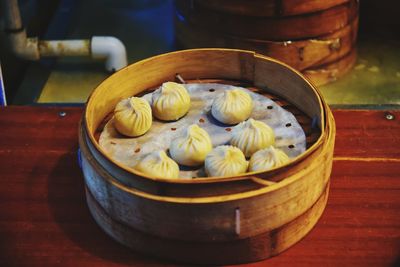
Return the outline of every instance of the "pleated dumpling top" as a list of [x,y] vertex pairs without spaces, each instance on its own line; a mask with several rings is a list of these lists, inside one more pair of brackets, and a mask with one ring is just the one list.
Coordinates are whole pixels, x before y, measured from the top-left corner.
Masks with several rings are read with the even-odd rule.
[[195,124],[188,126],[184,135],[173,140],[171,143],[169,151],[171,156],[174,160],[180,164],[188,166],[195,166],[203,164],[205,159],[207,155],[212,149],[212,143],[209,135],[206,131]]
[[142,135],[146,133],[150,128],[152,124],[152,113],[151,108],[148,102],[142,98],[134,97],[129,98],[121,100],[116,106],[114,110],[114,125],[118,132],[122,134],[127,136],[134,137]]
[[161,120],[168,121],[172,121],[177,120],[184,116],[189,110],[191,101],[190,100],[190,96],[186,89],[183,85],[173,82],[164,82],[162,86],[153,93],[152,98],[152,105],[153,113],[155,117]]
[[290,160],[286,153],[280,149],[270,146],[270,147],[263,149],[262,149],[258,151],[253,154],[250,160],[249,167],[249,171],[265,171],[269,170],[273,168],[279,167],[289,162]]
[[246,157],[250,157],[252,154],[261,149],[274,145],[275,141],[275,135],[273,129],[266,124],[264,122],[252,119],[250,119],[241,123],[234,128],[230,142],[230,144],[242,150]]
[[224,145],[215,148],[208,154],[205,160],[205,170],[208,176],[229,176],[242,174],[247,171],[248,163],[245,158],[242,151],[236,147]]
[[213,102],[211,109],[211,112],[214,118],[223,123],[228,124],[236,124],[248,119],[252,112],[253,108],[253,102],[251,96],[246,92],[240,89],[234,89],[232,90],[227,90],[217,96]]
[[150,153],[143,158],[135,167],[135,169],[147,175],[160,178],[179,178],[179,167],[177,163],[173,160],[162,150],[156,151]]

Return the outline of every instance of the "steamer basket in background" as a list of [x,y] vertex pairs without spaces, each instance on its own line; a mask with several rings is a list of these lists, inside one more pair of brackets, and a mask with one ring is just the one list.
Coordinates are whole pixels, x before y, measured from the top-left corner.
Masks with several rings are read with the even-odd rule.
[[264,1],[224,0],[210,1],[192,0],[194,1],[175,0],[175,35],[178,46],[185,48],[214,47],[224,47],[251,50],[278,59],[303,72],[318,86],[335,80],[349,71],[354,64],[356,55],[355,51],[358,27],[358,0],[338,0],[324,1],[304,0],[286,1],[288,0],[276,1],[268,0]]
[[[294,69],[278,61],[249,51],[225,49],[193,49],[156,56],[133,64],[115,73],[96,88],[88,100],[79,134],[79,139],[88,206],[94,218],[104,231],[118,241],[138,251],[179,262],[195,264],[229,264],[256,261],[276,255],[303,238],[317,222],[325,207],[328,195],[335,134],[335,125],[330,109],[323,100],[318,90]],[[187,180],[157,178],[143,176],[110,158],[98,144],[98,134],[116,105],[121,99],[140,94],[165,82],[174,80],[177,73],[189,81],[201,82],[208,81],[235,84],[248,87],[272,98],[283,107],[291,111],[301,124],[307,135],[307,151],[285,166],[268,172],[256,172],[230,177],[206,177]]]

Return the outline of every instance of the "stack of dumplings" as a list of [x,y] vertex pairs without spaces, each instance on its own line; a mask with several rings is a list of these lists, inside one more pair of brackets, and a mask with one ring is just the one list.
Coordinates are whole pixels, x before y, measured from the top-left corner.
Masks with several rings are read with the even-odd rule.
[[[230,140],[227,145],[221,145],[213,148],[212,141],[207,131],[196,124],[189,125],[182,134],[172,140],[169,146],[169,157],[164,150],[155,151],[145,155],[133,168],[149,176],[170,179],[179,178],[179,166],[198,167],[204,165],[205,174],[215,177],[240,175],[248,172],[265,171],[282,166],[290,161],[289,157],[282,150],[274,148],[275,140],[274,130],[264,122],[250,118],[253,108],[253,101],[251,96],[242,89],[226,90],[215,97],[210,110],[212,116],[223,124],[234,125]],[[183,85],[172,82],[165,82],[160,88],[153,92],[150,103],[141,98],[133,97],[119,101],[114,111],[114,125],[117,131],[123,135],[131,137],[137,137],[143,135],[151,128],[153,117],[166,122],[179,120],[189,112],[191,103],[190,95]]]

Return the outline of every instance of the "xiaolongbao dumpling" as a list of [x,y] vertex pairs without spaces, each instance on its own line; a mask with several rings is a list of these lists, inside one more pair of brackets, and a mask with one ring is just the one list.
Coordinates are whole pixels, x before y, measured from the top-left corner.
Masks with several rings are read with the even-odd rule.
[[263,122],[252,119],[250,119],[241,123],[234,128],[230,142],[230,144],[242,150],[246,157],[250,157],[253,153],[259,150],[270,146],[275,143],[275,135],[273,129]]
[[150,176],[158,177],[163,178],[179,178],[179,166],[175,161],[168,157],[164,150],[159,151],[155,151],[145,156],[135,167],[135,169],[141,172]]
[[253,108],[253,104],[252,99],[250,95],[244,91],[240,89],[234,89],[232,90],[227,90],[217,96],[214,101],[212,105],[211,112],[214,117],[219,121],[226,124],[236,124],[245,120],[248,119],[251,114]]
[[117,104],[114,110],[114,125],[118,132],[122,134],[127,136],[134,137],[142,135],[147,132],[150,128],[152,124],[152,112],[149,103],[145,100],[141,98],[136,97],[132,97],[127,99],[124,99]]
[[162,84],[161,88],[155,91],[152,96],[152,103],[153,113],[156,118],[167,121],[177,120],[185,115],[188,111],[190,107],[190,97],[186,89],[183,85],[177,83],[171,82],[167,82]]
[[270,146],[270,147],[263,149],[262,149],[258,151],[253,154],[250,160],[249,167],[249,171],[266,171],[273,168],[281,166],[285,164],[290,161],[289,157],[287,156],[285,152],[280,149]]
[[169,151],[171,156],[174,160],[180,164],[188,166],[195,166],[203,164],[207,154],[212,150],[212,145],[210,137],[206,131],[195,124],[188,127],[184,136],[179,137],[172,141]]
[[219,146],[214,149],[206,156],[205,163],[205,170],[208,176],[229,176],[241,174],[246,172],[248,164],[242,151],[236,147],[223,145],[225,146]]

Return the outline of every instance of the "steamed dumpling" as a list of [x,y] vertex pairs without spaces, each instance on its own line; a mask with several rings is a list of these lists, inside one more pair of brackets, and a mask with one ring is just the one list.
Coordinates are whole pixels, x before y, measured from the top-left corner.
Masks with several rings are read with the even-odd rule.
[[248,164],[242,151],[236,147],[223,145],[225,146],[219,146],[212,150],[207,156],[205,160],[205,170],[208,176],[229,176],[241,174],[246,172]]
[[290,161],[289,157],[287,156],[285,152],[280,149],[269,146],[271,147],[260,150],[253,154],[250,160],[249,167],[249,171],[266,171],[270,169],[278,167],[283,165]]
[[153,113],[156,118],[167,121],[177,120],[185,115],[188,111],[190,107],[190,97],[186,89],[183,85],[173,82],[167,82],[162,84],[161,88],[155,91],[152,96],[152,103]]
[[127,136],[134,137],[142,135],[147,132],[150,128],[152,124],[152,113],[151,108],[148,102],[141,98],[136,97],[132,97],[127,99],[124,99],[117,104],[114,110],[114,125],[118,132],[122,134]]
[[253,104],[252,99],[250,95],[244,91],[240,89],[234,89],[225,91],[221,94],[216,97],[212,105],[211,112],[214,117],[219,121],[226,124],[236,124],[245,120],[248,119],[251,114],[253,108]]
[[179,178],[179,166],[175,161],[168,157],[164,150],[155,151],[145,156],[135,167],[135,169],[141,172],[150,176],[164,178]]
[[232,137],[230,141],[230,144],[242,150],[246,157],[250,157],[254,153],[259,150],[270,146],[275,143],[275,135],[273,129],[263,122],[252,119],[250,119],[241,123],[235,127],[232,133]]
[[210,137],[206,131],[195,124],[193,124],[187,128],[185,135],[181,137],[179,137],[172,141],[169,151],[171,156],[174,160],[180,164],[188,166],[195,166],[203,164],[207,154],[212,150],[212,145]]

